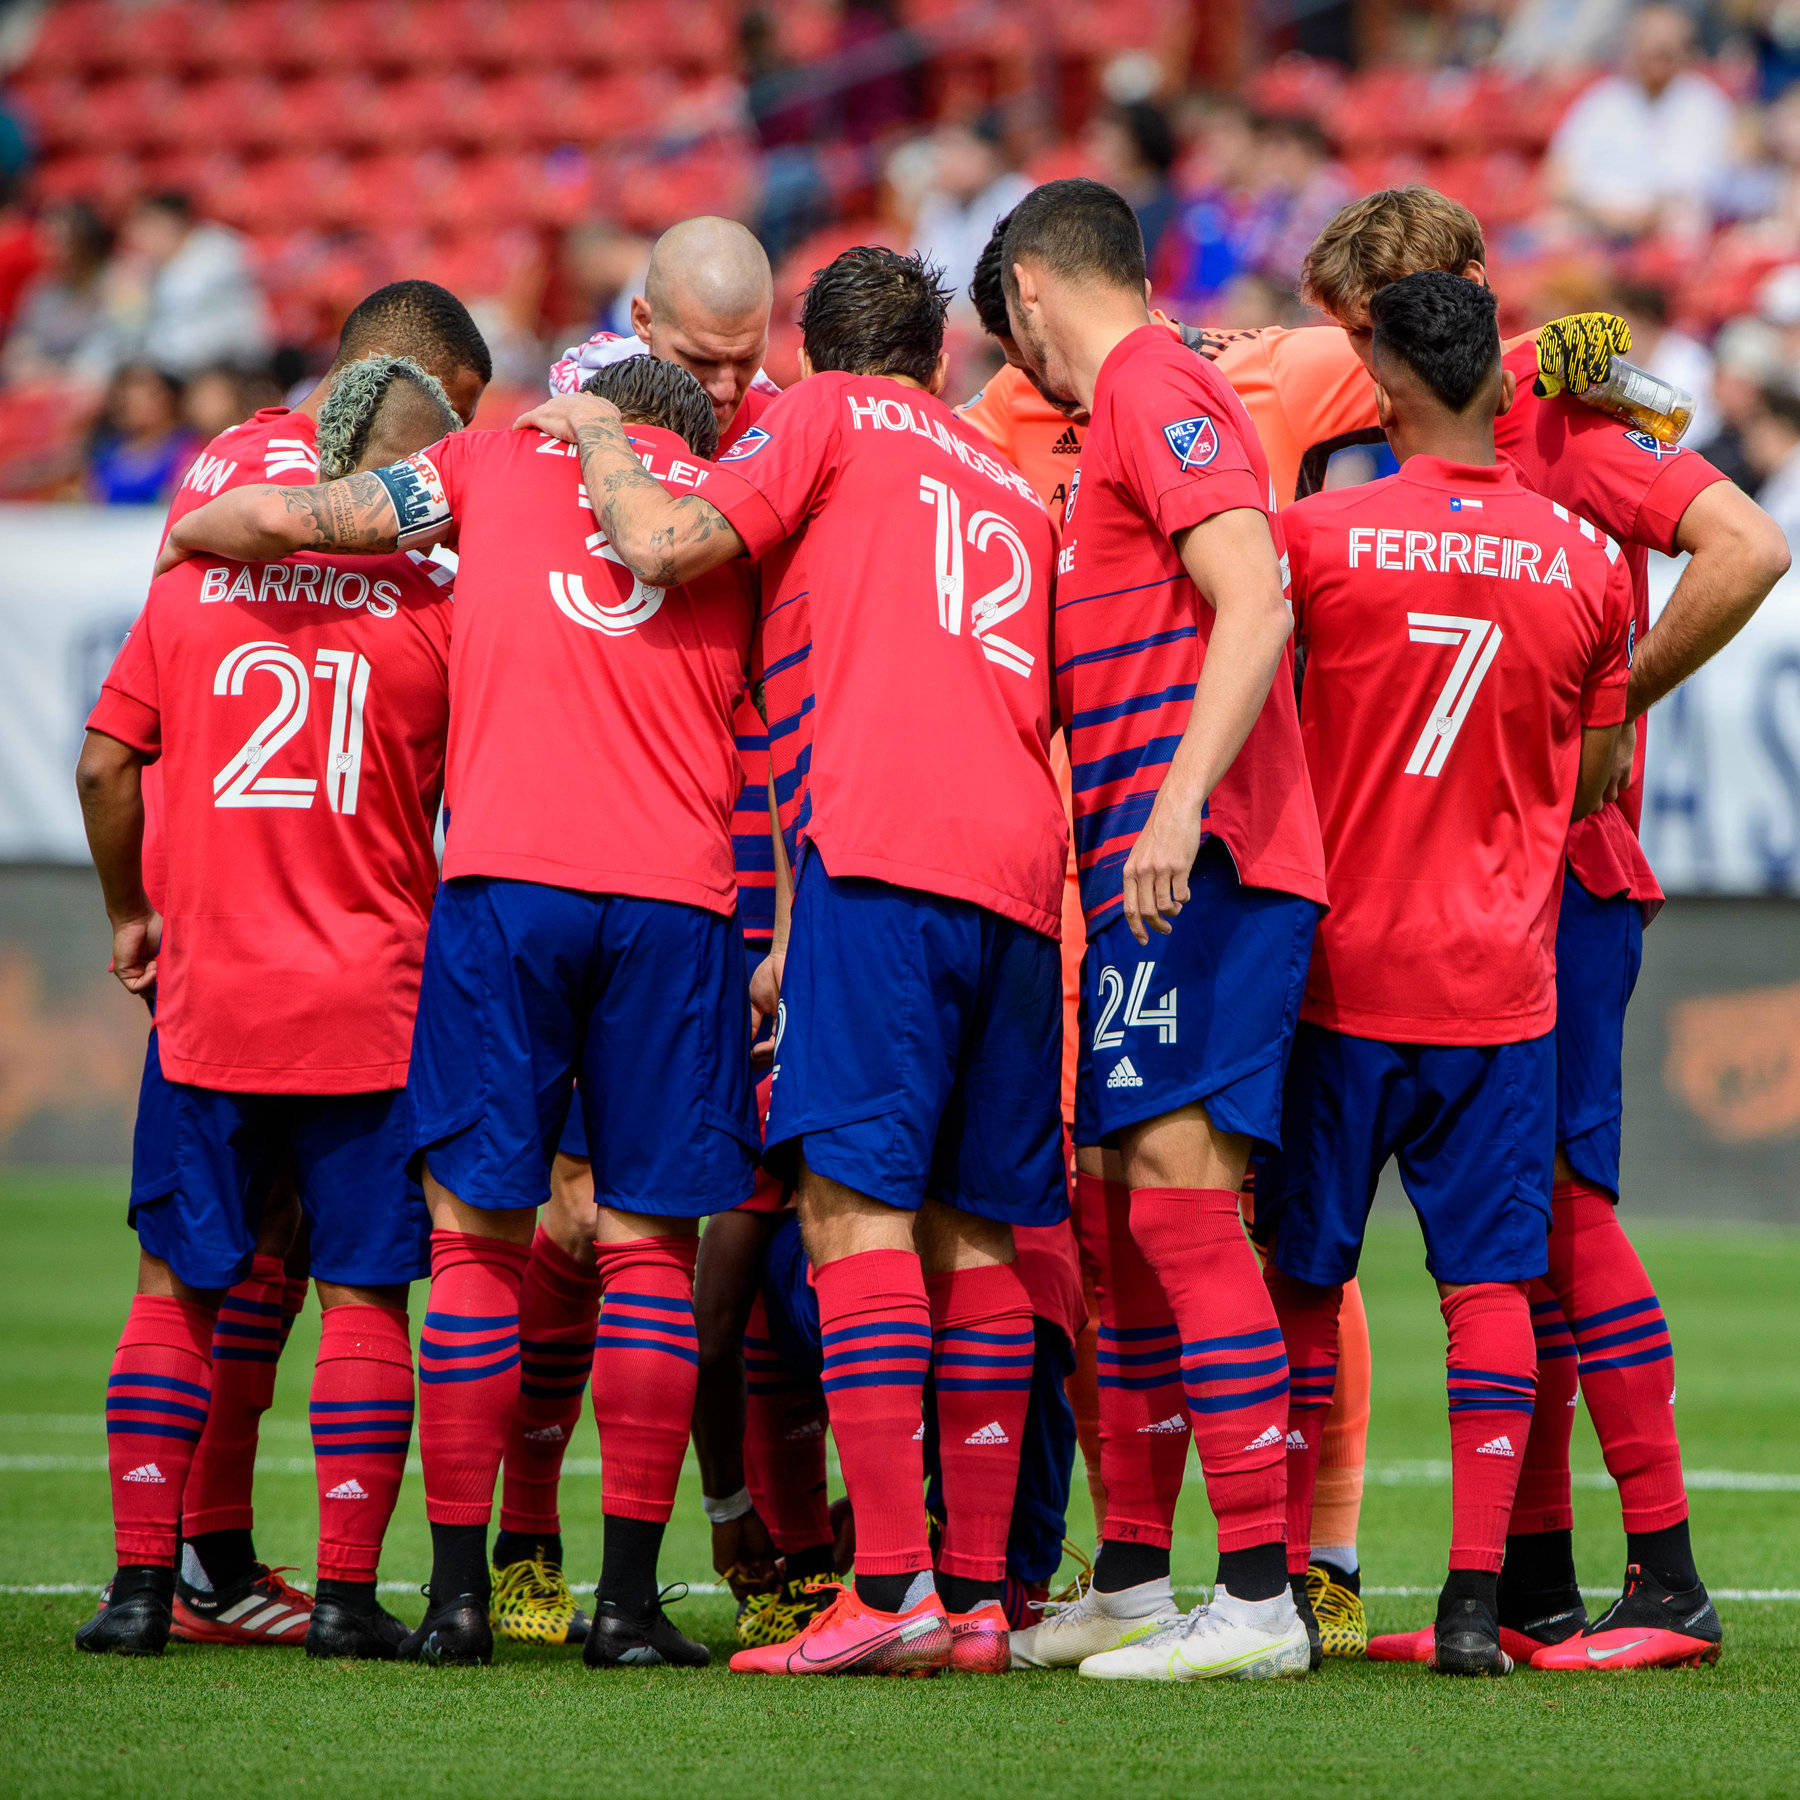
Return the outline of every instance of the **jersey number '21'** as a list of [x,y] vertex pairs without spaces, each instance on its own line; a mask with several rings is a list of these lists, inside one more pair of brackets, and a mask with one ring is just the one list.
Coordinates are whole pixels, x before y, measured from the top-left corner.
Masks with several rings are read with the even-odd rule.
[[348,650],[320,650],[310,672],[299,656],[278,642],[256,641],[236,648],[223,659],[215,675],[214,695],[242,695],[251,673],[269,674],[280,687],[276,704],[212,780],[217,808],[310,808],[319,784],[316,778],[268,773],[269,762],[302,730],[308,715],[312,678],[333,682],[333,701],[326,778],[326,800],[333,811],[351,816],[356,810],[364,733],[363,716],[372,667],[366,657]]
[[995,628],[1028,605],[1031,575],[1028,553],[1022,539],[1009,521],[989,510],[976,511],[963,526],[961,495],[945,481],[922,475],[919,499],[936,510],[935,564],[938,622],[951,636],[963,635],[965,612],[964,540],[980,552],[996,542],[1010,557],[1011,571],[1001,582],[966,606],[968,630],[989,660],[1024,677],[1032,673],[1034,655],[995,633]]
[[1466,720],[1478,690],[1500,648],[1503,633],[1497,623],[1472,617],[1408,612],[1410,642],[1458,646],[1452,668],[1406,764],[1405,773],[1437,777]]

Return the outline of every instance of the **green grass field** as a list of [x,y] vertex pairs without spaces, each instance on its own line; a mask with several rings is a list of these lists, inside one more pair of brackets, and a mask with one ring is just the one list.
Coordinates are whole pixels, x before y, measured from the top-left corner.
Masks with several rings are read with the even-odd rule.
[[[1677,1339],[1680,1403],[1700,1560],[1727,1623],[1726,1654],[1716,1670],[1449,1682],[1412,1668],[1335,1664],[1303,1683],[1126,1688],[1050,1673],[913,1682],[756,1682],[724,1671],[588,1673],[576,1652],[508,1651],[486,1672],[311,1663],[299,1653],[173,1648],[156,1664],[83,1658],[69,1642],[112,1562],[99,1398],[135,1261],[118,1179],[9,1174],[0,1184],[0,1795],[204,1796],[330,1790],[357,1795],[792,1797],[909,1794],[1070,1796],[1368,1794],[1767,1795],[1800,1793],[1800,1401],[1793,1295],[1800,1290],[1800,1235],[1683,1230],[1642,1234]],[[1376,1398],[1362,1553],[1374,1628],[1393,1629],[1427,1619],[1449,1528],[1440,1323],[1411,1222],[1382,1219],[1372,1235],[1364,1276],[1375,1344]],[[316,1509],[303,1416],[317,1312],[309,1306],[285,1358],[259,1470],[259,1546],[268,1560],[310,1566]],[[1584,1579],[1599,1591],[1617,1582],[1623,1557],[1615,1501],[1585,1424],[1577,1430],[1578,1545]],[[429,1555],[417,1474],[405,1488],[383,1565],[394,1610],[416,1619]],[[565,1535],[573,1573],[596,1573],[600,1488],[591,1436],[565,1487]],[[710,1581],[705,1529],[690,1478],[664,1556],[664,1578]],[[1213,1546],[1196,1470],[1185,1497],[1174,1566],[1178,1585],[1210,1578]],[[677,1613],[722,1658],[730,1643],[730,1600],[700,1593]]]

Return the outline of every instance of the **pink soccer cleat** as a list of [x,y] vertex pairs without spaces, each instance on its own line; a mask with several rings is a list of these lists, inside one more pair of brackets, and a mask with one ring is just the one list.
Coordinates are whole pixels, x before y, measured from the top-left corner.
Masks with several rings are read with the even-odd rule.
[[988,1602],[968,1613],[947,1614],[951,1639],[949,1667],[952,1672],[982,1674],[1004,1673],[1011,1669],[1010,1624],[1001,1601]]
[[[951,1665],[952,1643],[950,1620],[935,1592],[902,1614],[883,1613],[863,1604],[850,1586],[841,1588],[832,1604],[795,1637],[774,1645],[747,1648],[732,1655],[730,1666],[734,1672],[797,1675],[933,1675]],[[1004,1619],[997,1626],[1005,1646]]]

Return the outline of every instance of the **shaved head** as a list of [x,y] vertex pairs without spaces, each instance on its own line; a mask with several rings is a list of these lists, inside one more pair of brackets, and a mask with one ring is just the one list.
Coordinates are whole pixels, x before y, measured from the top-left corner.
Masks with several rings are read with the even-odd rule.
[[767,256],[753,233],[734,220],[702,215],[670,227],[653,246],[643,295],[632,301],[633,331],[656,356],[687,368],[706,388],[722,431],[729,427],[765,355],[772,298],[772,278]]

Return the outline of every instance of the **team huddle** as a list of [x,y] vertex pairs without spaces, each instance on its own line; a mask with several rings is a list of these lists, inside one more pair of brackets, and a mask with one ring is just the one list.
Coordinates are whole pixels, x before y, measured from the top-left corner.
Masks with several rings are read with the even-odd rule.
[[[495,1637],[581,1645],[589,1666],[709,1662],[664,1610],[657,1561],[691,1440],[720,1571],[739,1600],[734,1671],[788,1675],[1072,1668],[1097,1679],[1272,1678],[1361,1654],[1461,1674],[1712,1662],[1723,1638],[1690,1544],[1667,1325],[1618,1219],[1623,1014],[1660,893],[1637,841],[1645,712],[1737,632],[1788,564],[1780,531],[1704,460],[1580,403],[1627,340],[1617,320],[1582,314],[1503,345],[1476,220],[1429,188],[1390,189],[1346,206],[1311,249],[1304,287],[1330,324],[1218,335],[1151,312],[1138,223],[1111,188],[1072,179],[1035,188],[995,229],[969,295],[1007,366],[962,409],[944,401],[946,294],[924,261],[864,246],[815,272],[802,304],[802,380],[782,393],[760,374],[772,290],[756,240],[722,219],[689,219],[659,240],[628,337],[577,346],[512,431],[465,430],[492,365],[455,297],[409,281],[364,300],[314,392],[217,438],[177,496],[148,598],[92,713],[77,781],[123,984],[153,1007],[131,1176],[141,1275],[106,1390],[118,1568],[80,1648],[155,1655],[176,1637],[443,1665],[488,1662]],[[1355,1542],[1372,1374],[1356,1268],[1377,1179],[1392,1160],[1419,1217],[1446,1327],[1453,1526],[1435,1621],[1370,1640]],[[302,1594],[256,1558],[251,1494],[258,1421],[309,1278],[323,1313],[310,1408],[321,1507],[316,1590]],[[1569,1448],[1578,1383],[1618,1487],[1629,1565],[1619,1601],[1590,1621],[1572,1562]],[[589,1386],[601,1444],[602,1572],[590,1614],[564,1578],[558,1482]],[[433,1561],[425,1619],[411,1630],[377,1601],[378,1559],[413,1440],[414,1400]],[[1217,1580],[1203,1606],[1176,1607],[1169,1552],[1191,1442],[1218,1530]],[[1077,1459],[1085,1463],[1099,1549],[1072,1589],[1054,1599]],[[1386,437],[1399,474],[1324,490],[1332,450]],[[1644,570],[1649,549],[1690,557],[1654,626]],[[430,1277],[415,1374],[407,1290]]]

